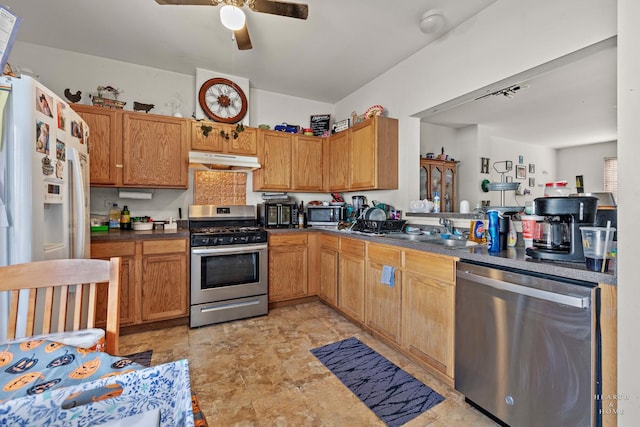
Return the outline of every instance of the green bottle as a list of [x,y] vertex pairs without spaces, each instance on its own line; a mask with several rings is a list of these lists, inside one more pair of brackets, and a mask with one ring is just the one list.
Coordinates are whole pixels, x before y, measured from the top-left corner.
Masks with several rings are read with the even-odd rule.
[[132,228],[131,224],[130,213],[127,205],[125,205],[121,213],[120,224],[120,229],[123,230],[131,230]]

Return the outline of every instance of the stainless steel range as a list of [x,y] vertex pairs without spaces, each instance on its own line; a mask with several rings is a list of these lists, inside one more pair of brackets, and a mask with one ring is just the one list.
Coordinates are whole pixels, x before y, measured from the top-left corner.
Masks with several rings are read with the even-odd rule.
[[257,226],[256,206],[239,206],[192,205],[189,208],[189,223],[191,247],[191,296],[190,327],[195,327],[255,316],[266,315],[268,311],[268,276],[267,231]]

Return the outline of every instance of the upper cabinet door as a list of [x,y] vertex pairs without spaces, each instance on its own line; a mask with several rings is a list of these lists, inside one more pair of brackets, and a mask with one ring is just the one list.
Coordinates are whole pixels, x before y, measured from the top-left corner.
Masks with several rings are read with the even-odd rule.
[[323,144],[324,138],[309,136],[296,135],[293,139],[292,185],[294,190],[301,191],[323,191]]
[[365,189],[372,189],[376,187],[377,163],[377,143],[375,137],[375,128],[373,120],[354,126],[351,130],[350,152],[351,162],[350,189],[354,190]]
[[119,143],[119,121],[122,113],[118,110],[75,104],[71,106],[85,121],[89,127],[90,132],[88,146],[90,158],[90,185],[96,185],[113,186],[118,185],[120,181],[119,176],[122,170],[122,154],[120,150],[121,146]]
[[350,163],[349,131],[343,131],[330,136],[327,142],[328,143],[325,158],[325,168],[326,172],[325,187],[328,191],[345,191],[349,190]]
[[225,134],[229,135],[229,139],[224,141],[225,149],[225,153],[244,155],[255,156],[257,153],[257,129],[255,128],[245,127],[243,131],[238,133],[236,138],[233,133],[235,126],[226,125],[229,127]]
[[256,156],[257,152],[257,129],[246,126],[242,132],[236,132],[236,126],[232,125],[205,121],[191,121],[191,149],[198,151],[207,151],[221,153]]
[[253,187],[254,191],[263,190],[287,191],[291,190],[292,155],[292,143],[293,135],[290,133],[274,131],[261,130],[258,134],[258,156],[262,167],[254,172],[253,179]]
[[175,188],[188,188],[188,153],[190,130],[189,120],[138,113],[123,113],[123,151],[125,158],[123,173],[123,185]]

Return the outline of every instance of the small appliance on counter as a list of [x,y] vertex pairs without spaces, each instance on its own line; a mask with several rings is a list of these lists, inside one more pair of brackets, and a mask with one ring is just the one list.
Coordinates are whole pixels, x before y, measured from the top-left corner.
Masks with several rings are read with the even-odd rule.
[[345,220],[345,210],[344,206],[324,205],[307,205],[306,209],[307,225],[312,226],[337,226],[341,221]]
[[595,224],[598,201],[597,197],[560,197],[548,197],[536,198],[533,202],[535,214],[544,217],[542,239],[533,239],[533,247],[526,248],[526,254],[537,259],[574,262],[585,262],[584,258],[580,226],[591,226]]
[[257,206],[258,210],[258,214],[259,224],[267,228],[294,228],[298,227],[298,207],[296,203],[282,203],[266,202]]

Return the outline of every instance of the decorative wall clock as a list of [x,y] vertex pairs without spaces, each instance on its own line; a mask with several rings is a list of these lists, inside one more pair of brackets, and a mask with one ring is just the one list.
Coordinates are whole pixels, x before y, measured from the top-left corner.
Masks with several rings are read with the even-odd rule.
[[213,78],[204,82],[200,88],[198,96],[199,104],[206,116],[217,122],[226,123],[238,123],[246,114],[248,105],[246,96],[243,91],[236,83],[224,78]]

